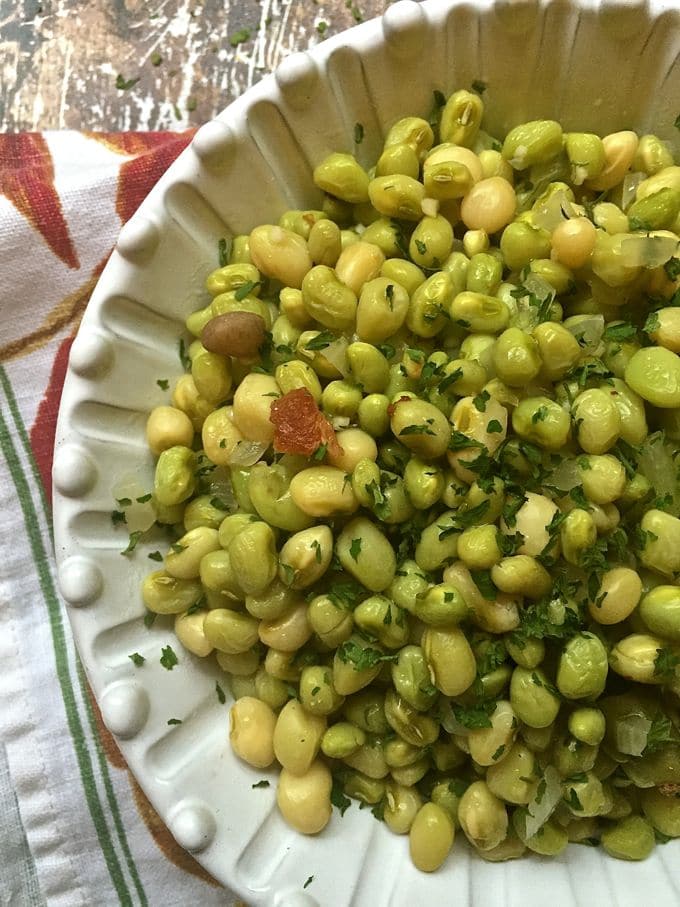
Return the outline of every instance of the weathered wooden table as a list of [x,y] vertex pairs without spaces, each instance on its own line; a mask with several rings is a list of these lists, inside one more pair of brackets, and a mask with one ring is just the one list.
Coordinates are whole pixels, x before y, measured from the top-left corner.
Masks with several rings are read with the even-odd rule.
[[0,0],[0,129],[4,131],[37,130],[65,128],[114,131],[123,130],[181,129],[205,122],[291,52],[312,46],[330,35],[383,12],[391,0],[158,0]]

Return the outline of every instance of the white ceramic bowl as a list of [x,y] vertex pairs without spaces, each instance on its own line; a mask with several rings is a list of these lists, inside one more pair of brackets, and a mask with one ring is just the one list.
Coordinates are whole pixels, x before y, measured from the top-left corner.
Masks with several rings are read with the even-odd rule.
[[[255,905],[344,907],[469,904],[475,907],[647,903],[680,903],[679,844],[668,844],[641,865],[605,859],[599,850],[572,846],[556,861],[533,858],[501,865],[484,864],[459,842],[445,869],[427,878],[410,866],[406,838],[397,838],[355,805],[316,838],[302,838],[286,828],[274,805],[275,774],[252,771],[232,756],[227,739],[227,708],[215,696],[215,671],[186,653],[171,673],[159,664],[160,647],[176,641],[162,619],[149,631],[143,625],[139,581],[152,565],[145,557],[159,542],[144,543],[132,559],[120,557],[125,537],[111,526],[112,488],[120,475],[135,473],[144,487],[150,487],[153,465],[144,443],[145,413],[167,399],[155,380],[180,375],[177,340],[185,316],[205,301],[201,282],[216,263],[217,238],[244,232],[290,208],[318,207],[319,195],[311,180],[312,166],[332,150],[354,150],[354,123],[363,123],[366,136],[357,153],[365,165],[374,161],[387,127],[402,114],[428,114],[434,88],[447,93],[480,78],[489,85],[484,97],[490,129],[500,135],[522,119],[555,116],[567,127],[606,132],[631,126],[675,141],[674,119],[680,111],[680,12],[664,0],[595,3],[428,0],[422,4],[401,0],[381,18],[334,37],[308,53],[297,54],[203,128],[128,223],[94,293],[72,351],[61,407],[54,463],[54,517],[60,582],[80,652],[108,727],[117,737],[130,767],[174,835],[215,876]],[[148,657],[143,669],[136,669],[127,656],[134,651]],[[250,789],[263,775],[272,778],[270,789]],[[168,727],[169,717],[184,719],[181,725]]]

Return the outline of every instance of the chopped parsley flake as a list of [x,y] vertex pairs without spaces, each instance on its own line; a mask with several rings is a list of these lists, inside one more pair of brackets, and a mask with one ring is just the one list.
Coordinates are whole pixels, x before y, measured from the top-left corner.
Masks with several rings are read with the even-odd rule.
[[161,389],[165,391],[168,390],[169,386],[169,381],[166,379],[159,379],[155,382]]
[[223,689],[219,683],[220,682],[216,682],[215,687],[216,693],[220,704],[224,704],[226,701],[226,696]]
[[362,549],[362,540],[363,539],[359,538],[352,539],[349,552],[351,557],[357,562]]
[[231,46],[235,48],[251,39],[251,32],[249,28],[242,28],[229,36],[229,42]]
[[119,73],[116,77],[115,84],[116,89],[120,91],[126,91],[132,88],[140,81],[140,77],[135,77],[130,79],[126,79],[123,75]]
[[364,138],[364,127],[362,123],[358,122],[354,126],[354,142],[358,145],[362,143]]
[[270,781],[266,779],[263,779],[251,785],[251,789],[264,789],[270,787]]
[[172,670],[178,663],[177,657],[174,651],[170,645],[169,645],[162,648],[162,652],[160,660],[160,664],[167,670]]
[[182,720],[175,718],[171,718],[167,720],[167,725],[172,726],[176,725],[180,725],[182,724]]
[[136,652],[127,656],[133,663],[137,667],[141,667],[146,661],[145,657]]
[[123,555],[127,555],[133,552],[137,545],[143,534],[143,530],[137,530],[130,533],[127,547],[120,553]]

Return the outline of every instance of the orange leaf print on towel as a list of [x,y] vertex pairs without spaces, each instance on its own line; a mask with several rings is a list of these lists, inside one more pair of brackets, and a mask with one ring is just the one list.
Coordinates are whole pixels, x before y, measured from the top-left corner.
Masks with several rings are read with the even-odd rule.
[[180,153],[189,143],[196,131],[192,129],[181,133],[156,132],[142,133],[85,133],[89,137],[101,142],[117,153],[131,156],[131,159],[123,163],[120,168],[116,201],[116,210],[123,222],[129,220],[156,183]]
[[32,225],[42,236],[51,250],[72,269],[79,269],[79,260],[71,239],[68,227],[62,211],[61,201],[54,186],[54,170],[50,152],[43,136],[33,133],[3,135],[0,155],[0,191]]

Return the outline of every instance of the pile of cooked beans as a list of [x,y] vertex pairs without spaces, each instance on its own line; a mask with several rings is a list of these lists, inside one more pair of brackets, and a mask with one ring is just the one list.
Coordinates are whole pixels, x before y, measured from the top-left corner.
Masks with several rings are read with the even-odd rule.
[[461,833],[484,860],[508,860],[528,852],[556,856],[571,842],[603,847],[610,856],[637,861],[680,832],[680,501],[677,456],[680,433],[680,171],[667,144],[655,135],[568,133],[554,120],[517,124],[502,141],[483,130],[483,98],[463,89],[446,99],[437,92],[430,119],[412,116],[393,123],[374,167],[364,167],[353,153],[332,153],[313,170],[319,210],[291,210],[220,247],[223,260],[206,280],[206,304],[185,323],[193,339],[170,404],[153,409],[147,423],[148,443],[157,460],[153,498],[155,520],[168,527],[173,540],[161,567],[143,582],[143,599],[150,612],[174,616],[178,641],[195,656],[215,658],[231,686],[230,741],[236,755],[259,770],[278,764],[277,802],[284,819],[301,833],[316,834],[354,799],[409,842],[412,861],[424,872],[439,868]]

